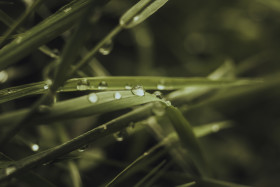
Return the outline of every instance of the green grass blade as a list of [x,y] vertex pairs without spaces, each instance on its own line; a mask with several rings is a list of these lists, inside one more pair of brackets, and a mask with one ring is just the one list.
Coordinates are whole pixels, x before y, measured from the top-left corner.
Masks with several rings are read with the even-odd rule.
[[193,127],[193,130],[196,137],[202,137],[207,135],[213,133],[219,132],[220,130],[232,127],[233,122],[229,121],[222,121],[220,122],[216,122],[208,124],[197,126]]
[[[115,99],[113,94],[117,93],[113,91],[109,91],[107,92],[103,92],[95,93],[73,99],[68,100],[56,103],[51,107],[47,108],[46,112],[30,120],[31,123],[38,123],[41,121],[48,122],[52,122],[58,120],[83,117],[96,114],[114,111],[151,102],[158,101],[162,101],[154,95],[146,93],[144,96],[139,96],[135,95],[130,91],[117,91],[121,95],[121,99]],[[25,110],[20,110],[15,112],[4,114],[0,116],[0,123],[2,127],[6,126],[6,125],[14,123],[28,112],[25,108]],[[96,102],[92,102],[96,100]]]
[[[43,44],[53,39],[68,29],[72,27],[73,23],[79,18],[88,4],[90,0],[81,0],[77,1],[74,1],[70,3],[51,16],[47,18],[40,23],[21,35],[10,43],[0,50],[0,70],[1,70],[14,63],[18,60],[26,56]],[[65,11],[69,9],[71,11]]]
[[203,154],[198,141],[194,133],[190,124],[189,123],[178,109],[172,106],[168,106],[166,109],[167,115],[179,137],[180,141],[185,148],[187,149],[199,171],[202,176],[208,176],[209,174],[206,162]]
[[[53,160],[70,152],[75,150],[96,140],[119,131],[125,128],[129,125],[131,121],[138,121],[144,119],[152,114],[152,105],[146,105],[145,107],[141,107],[112,120],[89,131],[67,142],[55,147],[50,149],[25,158],[8,165],[0,170],[0,181],[8,180],[9,179],[31,169],[32,168]],[[11,171],[7,174],[7,170]]]
[[[70,69],[71,65],[72,64],[73,64],[79,55],[79,51],[82,47],[85,41],[87,35],[90,31],[88,28],[90,27],[91,23],[90,17],[92,16],[92,9],[101,3],[98,1],[90,1],[92,2],[88,4],[87,9],[84,10],[83,15],[78,24],[74,33],[70,39],[67,43],[63,50],[61,58],[59,60],[59,65],[55,75],[54,82],[51,88],[54,92],[55,91],[64,83],[64,81],[68,79],[67,74]],[[101,4],[104,4],[108,2],[108,0],[103,0]]]
[[[183,88],[191,86],[200,87],[200,86],[215,87],[219,88],[222,87],[253,85],[262,83],[262,80],[252,79],[222,80],[213,80],[206,78],[175,78],[163,77],[141,76],[130,76],[120,77],[116,76],[112,77],[108,76],[106,77],[97,77],[77,78],[68,80],[59,90],[59,92],[81,91],[92,90],[119,90],[130,89],[137,85],[141,85],[147,90],[174,90]],[[48,82],[38,82],[4,89],[0,91],[0,103],[6,102],[15,99],[30,95],[38,94],[42,94],[47,92],[49,88]]]
[[124,14],[120,19],[120,25],[125,28],[131,28],[139,24],[145,20],[153,14],[165,4],[169,0],[140,0],[139,2],[132,7],[126,12]]
[[2,39],[1,37],[0,43],[0,46],[5,42],[7,38],[9,38],[12,33],[20,26],[33,11],[35,11],[36,7],[37,7],[45,0],[37,0],[31,3],[33,4],[26,10],[22,16],[20,16],[19,20],[14,23],[10,28],[4,35]]

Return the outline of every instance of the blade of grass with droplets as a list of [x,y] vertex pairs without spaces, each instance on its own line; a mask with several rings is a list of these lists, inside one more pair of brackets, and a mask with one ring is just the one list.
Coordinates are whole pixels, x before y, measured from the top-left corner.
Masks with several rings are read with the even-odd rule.
[[[147,90],[174,90],[184,88],[190,86],[198,86],[218,87],[216,88],[225,87],[237,86],[250,85],[254,85],[262,83],[262,81],[257,79],[247,79],[225,80],[221,79],[217,80],[213,80],[206,78],[179,78],[143,76],[132,76],[120,77],[116,76],[112,77],[108,76],[106,77],[97,77],[77,78],[68,80],[59,90],[59,92],[83,91],[90,90],[119,90],[130,89],[137,85],[141,85]],[[38,94],[42,94],[47,92],[49,88],[48,82],[37,82],[39,83],[34,83],[23,85],[17,87],[7,88],[0,91],[0,103],[6,102],[11,100],[30,95]]]
[[14,63],[18,60],[26,56],[40,46],[56,37],[68,29],[72,27],[73,24],[81,15],[89,2],[89,0],[81,0],[77,1],[73,1],[64,7],[54,14],[44,20],[40,23],[21,35],[16,39],[10,43],[0,50],[0,70],[5,68],[10,65]]
[[[64,101],[56,103],[51,107],[44,108],[45,112],[35,117],[30,120],[31,123],[52,122],[58,120],[66,120],[70,118],[77,118],[97,114],[114,111],[151,102],[158,101],[163,102],[154,95],[146,93],[142,96],[135,95],[130,91],[120,91],[116,92],[112,91],[105,91],[107,92],[92,93],[88,95]],[[14,123],[29,111],[25,109],[5,114],[0,115],[0,123],[2,127],[7,125],[11,125]]]
[[[123,115],[93,129],[69,141],[55,147],[47,150],[14,162],[8,165],[0,170],[0,181],[4,181],[9,179],[31,169],[32,168],[53,160],[57,158],[75,150],[96,140],[119,131],[125,128],[129,125],[131,121],[138,121],[146,118],[152,114],[152,105],[145,105],[145,107],[141,107],[134,110]],[[8,174],[6,173],[7,169],[10,171]]]
[[190,124],[189,123],[178,109],[172,106],[167,106],[166,111],[166,113],[174,128],[177,133],[181,143],[188,151],[195,164],[199,171],[202,176],[209,176],[209,174],[208,167],[198,141],[194,133]]

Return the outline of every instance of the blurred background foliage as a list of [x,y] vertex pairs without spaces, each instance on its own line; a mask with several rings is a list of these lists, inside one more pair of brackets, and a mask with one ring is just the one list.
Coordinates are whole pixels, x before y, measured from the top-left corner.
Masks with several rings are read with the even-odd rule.
[[[232,63],[232,76],[244,78],[266,78],[270,81],[280,82],[280,69],[279,56],[280,42],[280,0],[237,0],[233,1],[215,0],[208,1],[170,0],[165,6],[143,23],[132,29],[122,31],[114,40],[112,44],[112,50],[108,56],[100,54],[95,57],[103,65],[108,75],[153,75],[176,77],[205,77],[226,62]],[[223,120],[233,120],[236,126],[202,138],[201,143],[214,173],[217,178],[242,184],[257,186],[277,186],[280,182],[280,135],[280,115],[279,111],[280,101],[280,90],[277,84],[260,89],[256,89],[248,93],[240,94],[238,90],[234,92],[229,97],[227,92],[214,100],[183,113],[193,126]],[[78,155],[84,159],[74,159],[81,172],[81,176],[84,186],[97,186],[114,177],[120,170],[156,142],[148,129],[127,137],[122,142],[115,142],[112,137],[102,139],[92,144],[83,155]],[[38,51],[34,52],[0,73],[1,88],[41,81],[47,78],[46,70],[52,59]],[[111,0],[106,6],[101,8],[95,16],[96,22],[92,25],[90,38],[87,42],[85,48],[91,48],[103,37],[118,24],[119,17],[137,1]],[[43,125],[35,129],[30,128],[23,131],[22,137],[28,137],[25,141],[37,142],[43,149],[62,142],[52,133],[60,131],[53,126],[49,127]],[[92,124],[100,124],[114,118],[126,111],[120,111],[103,115],[68,121],[67,130],[69,138],[73,138],[88,129],[92,128]],[[70,186],[69,173],[66,168],[67,161],[46,165],[47,169],[36,169],[34,170],[59,186]],[[35,25],[71,1],[68,0],[46,0],[37,11],[28,18],[22,26],[27,29]],[[16,20],[28,5],[27,1],[12,0],[8,1],[0,0],[0,9]],[[1,112],[6,112],[21,108],[27,107],[39,97],[34,96],[16,100],[1,104]],[[59,55],[72,30],[68,30],[60,36],[46,44]],[[155,186],[172,186],[180,184],[180,177],[176,178],[167,172],[161,176]],[[121,186],[130,186],[145,176],[147,168],[121,182]],[[9,155],[13,155],[13,159],[18,159],[30,154],[32,150],[28,151],[19,144],[17,149],[8,150]],[[92,66],[88,65],[81,69],[89,76],[97,76]],[[1,35],[7,30],[7,26],[0,21],[0,29]],[[81,93],[75,94],[61,94],[61,99],[72,97]],[[184,110],[185,104],[192,105],[193,103],[175,103]],[[173,165],[170,170],[177,171],[179,166]]]

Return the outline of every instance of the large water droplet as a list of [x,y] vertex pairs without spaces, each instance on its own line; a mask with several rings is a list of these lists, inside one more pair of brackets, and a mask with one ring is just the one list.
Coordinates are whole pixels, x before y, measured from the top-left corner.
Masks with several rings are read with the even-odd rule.
[[16,167],[14,166],[10,166],[5,169],[5,174],[8,175],[9,175],[15,172],[16,171]]
[[45,90],[49,89],[49,85],[47,84],[45,84],[44,87]]
[[81,79],[83,80],[79,80],[77,83],[77,89],[81,91],[86,90],[90,88],[90,84],[87,79]]
[[121,93],[119,92],[115,92],[114,94],[114,98],[117,99],[121,99],[122,97]]
[[106,42],[99,50],[99,52],[103,55],[107,55],[111,53],[109,52],[111,52],[113,48],[113,44],[112,40],[110,40]]
[[108,86],[107,82],[105,81],[101,81],[98,86],[98,89],[102,89],[102,90],[107,88]]
[[88,100],[92,103],[96,103],[98,101],[98,97],[96,93],[91,93],[90,95],[89,93]]
[[31,146],[31,150],[35,152],[37,152],[39,149],[40,148],[38,144],[32,144]]
[[145,91],[143,87],[138,85],[134,87],[133,87],[131,91],[134,95],[140,96],[144,96],[145,95]]

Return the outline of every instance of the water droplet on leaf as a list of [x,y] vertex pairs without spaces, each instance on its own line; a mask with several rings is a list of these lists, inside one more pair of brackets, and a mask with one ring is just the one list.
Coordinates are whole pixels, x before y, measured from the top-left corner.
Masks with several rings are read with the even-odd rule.
[[82,147],[78,149],[78,152],[84,152],[89,146],[90,145],[86,145],[82,146]]
[[126,138],[125,137],[129,136],[128,135],[126,130],[122,130],[116,133],[114,133],[114,137],[116,140],[117,141],[121,142],[122,141]]
[[40,148],[38,144],[32,144],[31,146],[31,150],[35,152],[37,152],[39,149]]
[[102,89],[102,90],[107,88],[108,86],[107,82],[105,81],[101,81],[98,86],[98,89]]
[[113,46],[113,42],[110,40],[108,41],[100,48],[99,47],[99,51],[102,55],[106,55],[110,54],[111,50],[112,52]]
[[114,94],[114,98],[117,99],[121,99],[122,96],[120,92],[115,92]]
[[5,71],[0,71],[0,83],[3,83],[7,81],[8,79],[8,73]]
[[77,84],[77,89],[81,91],[82,91],[86,90],[90,88],[90,84],[87,79],[81,79],[83,80],[79,80]]
[[98,101],[98,97],[96,93],[91,93],[90,95],[89,93],[88,100],[92,103],[96,103]]
[[140,96],[144,96],[145,95],[145,91],[143,87],[138,85],[134,87],[133,87],[131,91],[134,95]]

